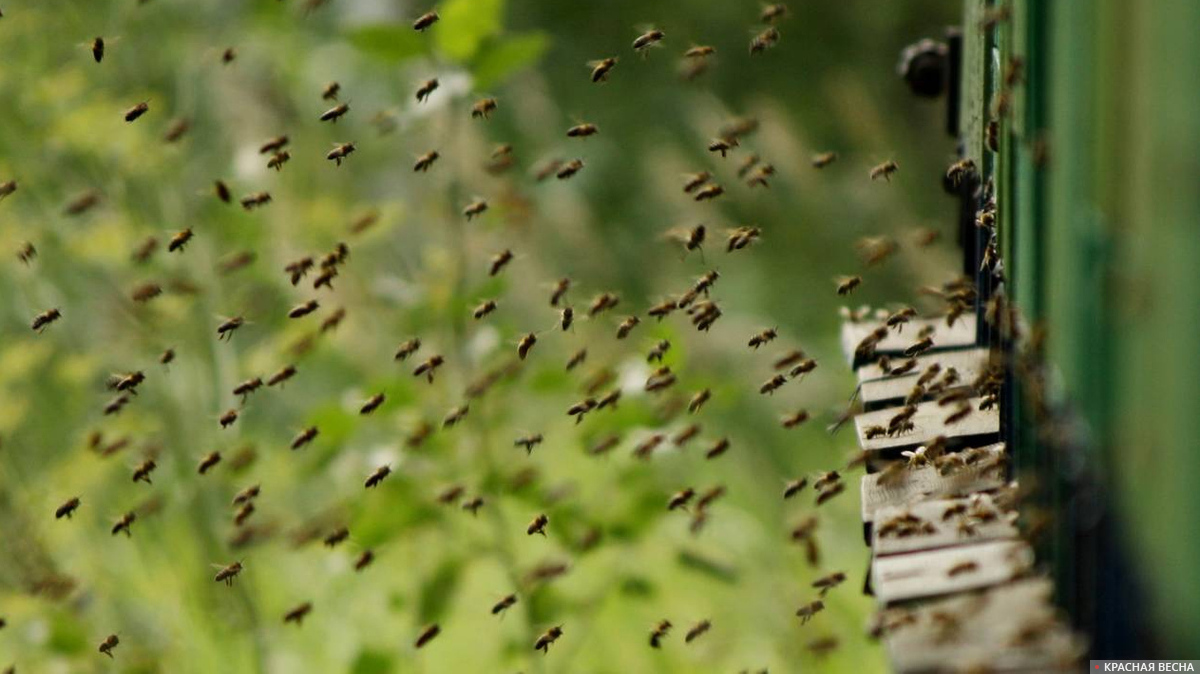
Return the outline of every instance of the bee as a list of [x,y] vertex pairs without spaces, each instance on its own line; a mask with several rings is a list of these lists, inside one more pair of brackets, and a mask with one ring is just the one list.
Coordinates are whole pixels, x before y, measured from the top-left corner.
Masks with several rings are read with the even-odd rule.
[[458,424],[469,412],[469,404],[464,404],[451,410],[443,419],[443,428],[450,428]]
[[360,407],[360,415],[369,415],[378,409],[384,402],[386,398],[385,394],[381,392],[372,396]]
[[471,118],[481,118],[485,119],[489,118],[491,113],[495,111],[497,107],[497,100],[494,98],[485,98],[477,101],[472,105],[471,114]]
[[818,589],[822,597],[830,590],[835,588],[846,580],[846,574],[843,572],[835,572],[818,579],[812,583],[812,587]]
[[843,296],[850,294],[861,284],[862,280],[861,276],[839,276],[834,278],[837,294]]
[[598,401],[596,409],[605,409],[606,407],[610,407],[616,409],[622,394],[621,388],[615,388]]
[[636,445],[632,454],[637,458],[642,459],[648,459],[656,448],[665,440],[665,435],[656,433],[649,436]]
[[475,217],[480,215],[488,209],[488,204],[486,200],[479,199],[470,203],[461,211],[468,221]]
[[317,426],[312,426],[303,430],[294,437],[290,445],[291,450],[296,450],[312,442],[319,435],[319,430]]
[[80,506],[81,502],[80,497],[72,497],[58,507],[55,511],[55,518],[60,519],[64,517],[71,518],[76,509]]
[[673,626],[670,620],[663,620],[659,621],[652,631],[650,636],[649,643],[652,648],[659,648],[661,640],[666,637],[669,631]]
[[241,527],[255,511],[255,506],[253,502],[247,502],[241,506],[235,515],[234,520],[235,526]]
[[515,594],[509,594],[498,601],[494,604],[491,610],[491,615],[499,615],[504,613],[509,608],[517,603],[518,599]]
[[431,11],[422,15],[415,20],[412,25],[413,29],[419,32],[423,32],[429,28],[440,19],[439,14],[435,11]]
[[394,360],[402,361],[406,359],[420,348],[422,342],[417,338],[413,338],[406,341],[399,346],[394,356]]
[[289,151],[284,150],[276,153],[271,156],[267,164],[268,168],[280,171],[285,163],[290,160],[291,156]]
[[341,89],[341,85],[336,81],[331,81],[324,86],[321,94],[322,100],[331,101],[336,101]]
[[531,332],[520,339],[517,346],[517,352],[520,359],[524,360],[537,341],[536,335]]
[[718,457],[727,452],[731,445],[729,438],[721,438],[713,443],[713,444],[705,453],[705,458],[710,460]]
[[255,484],[243,489],[236,494],[232,502],[233,505],[242,505],[250,502],[259,495],[261,489],[259,484]]
[[699,424],[691,424],[678,432],[672,439],[672,443],[679,448],[699,435],[701,428]]
[[569,407],[567,412],[568,416],[572,416],[576,417],[576,424],[581,423],[586,414],[596,408],[597,404],[595,399],[589,397]]
[[105,52],[105,42],[103,38],[98,36],[91,41],[90,48],[95,61],[95,62],[100,63],[103,59]]
[[557,172],[562,165],[562,161],[556,158],[552,158],[541,163],[534,169],[534,174],[535,178],[538,182],[542,182]]
[[354,568],[356,572],[362,571],[374,561],[375,556],[372,550],[368,549],[362,552],[356,560],[354,564]]
[[541,535],[545,536],[545,528],[548,524],[549,520],[545,514],[539,514],[533,519],[527,527],[527,535],[541,534]]
[[974,572],[978,570],[978,562],[968,560],[956,564],[947,570],[947,577],[954,577],[962,574]]
[[786,17],[788,10],[787,6],[781,3],[764,6],[759,19],[764,23],[773,23]]
[[536,639],[534,646],[535,650],[541,650],[544,654],[548,654],[549,646],[559,639],[563,633],[562,626],[558,625],[550,628]]
[[581,170],[584,166],[584,160],[577,158],[564,163],[560,166],[555,174],[558,179],[562,180],[569,179]]
[[647,380],[644,389],[649,392],[656,392],[664,390],[668,388],[676,383],[676,377],[671,371],[669,367],[663,367],[653,373]]
[[924,337],[905,349],[904,355],[911,358],[919,355],[929,350],[934,344],[932,337]]
[[763,345],[768,343],[777,337],[777,329],[773,328],[768,328],[751,337],[748,343],[749,347],[756,349]]
[[635,39],[632,44],[633,49],[644,57],[647,49],[658,44],[665,36],[663,31],[656,29],[652,29],[642,34]]
[[452,485],[444,489],[437,497],[438,502],[444,504],[450,504],[457,500],[462,495],[465,490],[461,485]]
[[772,377],[761,385],[759,390],[760,394],[773,394],[778,389],[787,383],[788,379],[784,375],[780,374]]
[[972,408],[970,404],[962,402],[957,409],[945,418],[944,423],[946,426],[954,425],[962,421],[972,413]]
[[183,251],[186,245],[193,237],[193,231],[190,227],[184,229],[173,235],[169,242],[168,247],[169,252]]
[[811,163],[814,168],[821,169],[828,166],[837,160],[838,154],[832,151],[825,152],[813,155],[811,159]]
[[52,308],[36,315],[31,324],[31,329],[40,333],[44,331],[50,324],[58,320],[62,317],[61,311],[57,308]]
[[688,404],[687,408],[689,413],[697,413],[711,398],[711,390],[706,388],[693,395]]
[[741,250],[758,239],[761,234],[761,229],[757,227],[744,226],[731,231],[728,238],[727,248],[727,252],[732,252],[736,250]]
[[312,611],[313,605],[311,602],[305,602],[286,612],[282,621],[286,624],[294,622],[299,626],[307,615]]
[[965,158],[951,165],[946,172],[946,177],[954,187],[959,187],[964,180],[970,180],[977,176],[977,171],[975,162],[969,158]]
[[281,385],[292,377],[297,373],[297,368],[293,365],[287,365],[271,376],[267,381],[267,385],[272,387],[277,385]]
[[562,331],[568,331],[573,323],[574,315],[573,307],[567,306],[561,309],[560,314],[560,324]]
[[544,438],[542,434],[539,433],[517,438],[514,442],[514,446],[526,448],[527,454],[530,454],[534,447],[542,443]]
[[432,78],[424,81],[418,88],[415,95],[418,102],[424,102],[439,86],[439,82],[437,78]]
[[368,476],[364,484],[365,488],[372,488],[380,484],[391,472],[390,466],[384,465],[379,467]]
[[510,249],[506,249],[494,255],[491,259],[489,269],[489,276],[496,276],[514,259],[514,255]]
[[429,383],[433,383],[435,371],[439,367],[444,364],[444,358],[440,355],[435,354],[417,366],[413,371],[413,376],[417,377],[425,375]]
[[670,512],[681,508],[685,509],[696,493],[692,488],[686,488],[674,494],[669,500],[667,507]]
[[113,658],[112,650],[119,644],[119,637],[115,634],[111,634],[103,640],[99,646],[98,651],[101,653]]
[[144,372],[139,371],[121,375],[114,375],[110,380],[108,384],[108,388],[123,392],[127,392],[136,395],[136,388],[144,381],[145,377]]
[[611,71],[619,61],[618,57],[608,57],[603,59],[592,61],[587,64],[591,69],[591,81],[594,83],[606,82]]
[[615,294],[606,292],[597,296],[592,302],[589,308],[588,313],[589,317],[593,317],[604,311],[611,309],[617,306],[620,300]]
[[143,481],[151,485],[150,475],[157,467],[156,462],[152,459],[147,459],[136,468],[133,474],[132,479],[134,482]]
[[819,506],[836,496],[840,494],[844,491],[844,484],[840,482],[834,484],[830,487],[824,490],[820,491],[816,500],[816,505]]
[[221,261],[219,265],[219,269],[222,274],[230,274],[247,267],[254,263],[258,256],[252,251],[241,251]]
[[131,536],[131,527],[136,519],[136,512],[130,511],[121,516],[111,529],[112,536],[124,531],[127,537]]
[[349,528],[342,526],[329,533],[323,540],[324,546],[332,548],[348,539],[349,533]]
[[282,150],[289,142],[289,137],[286,135],[281,135],[270,139],[262,144],[259,148],[259,154],[275,154]]
[[899,168],[898,163],[893,160],[889,160],[874,167],[870,170],[870,176],[873,181],[882,178],[889,182],[891,175],[895,173]]
[[587,357],[587,349],[585,348],[579,350],[571,356],[566,365],[566,370],[570,371],[585,361]]
[[145,114],[149,110],[149,106],[147,102],[140,102],[126,110],[123,114],[124,120],[127,122],[133,122]]
[[756,186],[769,187],[768,177],[775,175],[775,167],[771,164],[763,164],[755,170],[747,181],[747,185],[752,188]]
[[8,181],[0,182],[0,201],[12,194],[17,190],[18,184],[16,180],[10,180]]
[[714,503],[717,499],[723,497],[726,491],[724,486],[718,485],[713,487],[701,494],[696,504],[697,509],[701,511],[705,510]]
[[986,147],[993,152],[999,152],[999,146],[1000,126],[998,121],[993,119],[988,122],[985,128]]
[[236,59],[237,53],[236,49],[233,47],[228,47],[223,50],[221,58],[223,65],[227,65],[231,63]]
[[780,32],[772,25],[754,36],[751,40],[749,47],[749,53],[752,55],[762,53],[776,45],[780,38]]
[[320,121],[328,121],[336,123],[337,120],[343,116],[349,111],[350,107],[348,103],[343,102],[321,114],[319,118]]
[[122,394],[113,399],[105,405],[103,411],[106,416],[119,413],[124,406],[130,401],[130,397],[128,395]]
[[198,472],[201,476],[205,474],[220,462],[222,458],[219,451],[214,451],[204,455],[198,465]]
[[219,339],[230,340],[234,332],[243,325],[244,319],[240,316],[224,320],[218,327],[216,331]]
[[327,153],[326,159],[334,161],[336,166],[340,166],[343,160],[347,158],[352,153],[356,151],[356,144],[352,142],[336,144],[334,148]]
[[888,430],[885,427],[878,425],[874,425],[864,429],[864,437],[869,440],[885,436]]
[[796,615],[801,618],[801,625],[807,624],[814,616],[825,608],[823,601],[819,599],[802,606],[796,611]]
[[812,653],[821,659],[837,648],[840,642],[836,637],[829,636],[820,638],[809,642],[805,647]]
[[699,622],[687,631],[685,635],[685,643],[690,643],[711,629],[711,621],[706,619]]
[[588,449],[588,453],[595,456],[606,454],[613,449],[619,444],[620,440],[619,436],[613,435],[604,438],[595,443]]
[[618,339],[625,339],[632,330],[640,323],[640,319],[635,315],[631,315],[626,318],[619,324],[616,335]]
[[563,277],[558,280],[555,285],[550,298],[550,307],[557,307],[562,300],[569,289],[572,281],[567,277]]
[[599,130],[595,124],[589,123],[580,123],[569,128],[566,133],[567,137],[574,138],[585,138],[596,134]]
[[704,185],[712,178],[712,174],[706,170],[701,172],[688,175],[683,187],[684,193],[691,194]]
[[292,308],[287,314],[289,318],[294,319],[300,318],[308,315],[319,309],[319,302],[314,299],[305,302]]
[[792,429],[806,422],[810,417],[809,413],[805,409],[801,409],[791,414],[786,416],[781,419],[782,426],[787,429]]
[[709,152],[713,152],[720,153],[721,157],[725,158],[730,150],[739,146],[739,142],[737,138],[718,138],[711,141],[707,148]]
[[241,198],[239,202],[245,211],[249,211],[267,204],[271,202],[272,198],[269,192],[263,191],[249,194]]
[[783,496],[785,500],[790,499],[809,485],[808,484],[808,479],[805,477],[800,478],[789,481],[785,486]]
[[647,362],[649,363],[656,362],[661,363],[667,351],[672,347],[668,340],[660,340],[653,348],[647,356]]
[[75,196],[68,202],[64,208],[65,214],[72,216],[80,215],[90,210],[100,202],[100,193],[94,190],[87,190]]
[[737,169],[737,175],[739,179],[745,178],[748,173],[761,163],[761,157],[757,154],[751,154],[744,158],[744,159]]

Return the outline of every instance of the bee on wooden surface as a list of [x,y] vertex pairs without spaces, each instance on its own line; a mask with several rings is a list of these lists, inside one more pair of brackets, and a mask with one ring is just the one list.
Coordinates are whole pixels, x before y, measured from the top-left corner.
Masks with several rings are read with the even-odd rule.
[[149,110],[149,106],[147,102],[140,102],[129,108],[123,113],[124,120],[127,122],[132,122],[143,116]]
[[433,355],[425,361],[418,365],[413,371],[413,376],[418,377],[425,375],[429,383],[433,383],[435,373],[437,369],[444,364],[444,358],[440,355]]
[[667,510],[672,511],[682,508],[685,509],[696,493],[692,488],[687,488],[675,493],[668,501]]
[[977,571],[979,567],[977,562],[968,560],[969,561],[960,562],[954,565],[947,570],[947,576],[950,577],[957,577],[956,576]]
[[331,548],[336,546],[348,539],[349,535],[349,528],[342,526],[329,533],[323,540],[324,545]]
[[739,142],[737,138],[719,138],[711,140],[707,148],[709,152],[719,153],[722,158],[726,158],[729,151],[739,146]]
[[806,409],[801,409],[793,413],[782,417],[781,424],[785,429],[792,429],[797,427],[807,421],[811,417]]
[[150,477],[151,473],[157,468],[156,462],[152,459],[147,459],[136,468],[132,476],[133,482],[143,481],[148,484],[152,484]]
[[700,621],[690,628],[685,635],[685,643],[690,643],[707,632],[711,629],[711,621],[706,619]]
[[772,394],[789,381],[786,376],[780,374],[774,376],[762,384],[759,389],[760,394]]
[[425,80],[418,88],[415,94],[416,100],[420,103],[425,101],[440,85],[437,78],[430,78],[432,79]]
[[593,317],[603,312],[611,309],[617,306],[621,300],[613,293],[605,292],[595,297],[589,307],[588,316]]
[[470,203],[461,211],[468,221],[484,213],[488,208],[488,204],[486,200],[479,199]]
[[837,293],[840,297],[851,293],[861,284],[862,280],[861,276],[839,276],[834,278]]
[[283,620],[284,624],[291,623],[301,625],[303,620],[313,609],[313,604],[310,602],[304,602],[285,613]]
[[638,36],[632,43],[632,48],[641,55],[645,57],[649,48],[655,46],[665,38],[664,32],[658,29],[651,29]]
[[658,622],[653,629],[649,639],[649,643],[652,648],[660,648],[661,640],[665,638],[669,631],[673,626],[669,620],[664,619]]
[[[78,194],[68,201],[64,208],[64,214],[71,216],[77,216],[85,213],[97,205],[100,201],[101,197],[99,192],[95,190],[87,190]],[[15,191],[15,181],[10,183]]]
[[627,317],[619,324],[616,335],[618,339],[625,339],[636,326],[640,323],[640,319],[635,314]]
[[533,519],[527,527],[527,535],[541,534],[541,535],[546,536],[545,529],[549,521],[548,517],[544,514],[539,514]]
[[334,123],[349,111],[350,107],[348,103],[343,102],[321,114],[319,118],[320,121],[328,121]]
[[60,519],[64,517],[70,519],[81,503],[80,497],[72,497],[55,509],[55,518]]
[[752,55],[762,53],[776,45],[780,38],[779,30],[772,26],[755,35],[751,40],[749,47],[749,53]]
[[821,169],[828,166],[837,160],[838,154],[832,151],[825,152],[813,155],[811,159],[811,163],[814,168]]
[[99,646],[98,651],[101,653],[113,658],[112,650],[119,645],[119,637],[115,634],[111,634],[103,640]]
[[636,458],[643,459],[649,459],[653,453],[662,443],[665,439],[664,435],[660,433],[655,433],[650,435],[640,442],[634,447],[633,454]]
[[711,398],[711,390],[707,388],[699,391],[690,399],[687,407],[688,413],[697,413]]
[[335,161],[335,166],[340,166],[343,160],[347,158],[352,153],[356,151],[356,144],[353,142],[335,144],[334,148],[327,153],[326,158],[328,160]]
[[290,152],[282,150],[275,153],[269,158],[267,165],[268,169],[273,169],[277,171],[281,171],[283,165],[289,161],[291,157]]
[[796,615],[801,618],[801,625],[805,625],[818,613],[824,610],[825,606],[822,600],[818,599],[802,606],[796,611]]
[[569,127],[566,133],[567,137],[574,138],[585,138],[597,134],[599,130],[595,124],[586,122]]
[[297,373],[297,368],[293,365],[287,365],[271,376],[267,381],[267,385],[272,387],[277,385],[281,385],[292,377]]
[[948,426],[957,424],[963,420],[971,414],[973,407],[968,403],[964,402],[959,405],[959,407],[944,419],[944,424]]
[[443,419],[443,428],[451,428],[459,423],[469,412],[469,404],[464,404],[451,410]]
[[312,426],[303,430],[295,436],[290,444],[291,450],[297,450],[312,442],[319,435],[319,430],[317,426]]
[[618,57],[609,57],[602,59],[588,62],[587,65],[591,70],[591,81],[594,83],[606,82],[611,71],[619,61]]
[[905,349],[904,355],[908,357],[915,357],[927,351],[933,347],[934,343],[932,337],[924,337]]
[[563,631],[561,625],[550,628],[536,639],[534,646],[535,650],[541,650],[544,654],[548,654],[549,646],[558,640],[562,635]]
[[573,370],[585,361],[587,357],[587,349],[583,348],[574,353],[567,362],[566,366],[566,370],[569,371]]
[[354,568],[356,572],[362,571],[374,561],[375,555],[373,551],[369,549],[363,551],[356,560],[354,564]]
[[556,178],[562,180],[569,179],[580,171],[584,166],[584,160],[577,158],[566,162],[560,166],[555,174]]
[[533,448],[543,442],[544,438],[542,434],[539,433],[517,438],[514,442],[514,446],[526,448],[527,454],[532,453]]
[[222,457],[219,451],[214,451],[205,455],[198,464],[197,470],[200,475],[204,475],[221,461]]
[[263,206],[271,202],[272,198],[268,191],[260,191],[246,195],[240,199],[239,203],[247,212]]
[[374,470],[366,479],[364,484],[365,488],[372,488],[378,486],[391,472],[391,468],[387,465],[383,465]]
[[127,537],[131,536],[131,526],[136,520],[137,516],[135,512],[130,511],[120,517],[111,529],[112,536],[124,532]]
[[711,445],[705,452],[705,458],[710,460],[717,458],[727,452],[731,445],[729,438],[720,438]]
[[757,227],[752,227],[746,226],[732,230],[729,234],[727,242],[727,252],[732,252],[736,250],[741,250],[757,240],[761,234],[761,229]]

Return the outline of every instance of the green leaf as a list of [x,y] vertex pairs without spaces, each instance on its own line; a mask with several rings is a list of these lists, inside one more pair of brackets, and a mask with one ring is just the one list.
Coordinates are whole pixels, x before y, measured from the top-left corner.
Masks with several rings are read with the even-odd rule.
[[504,6],[504,0],[448,0],[440,10],[440,21],[435,27],[435,40],[441,55],[465,65],[474,57],[484,40],[500,32]]
[[396,63],[428,52],[428,39],[414,31],[411,27],[399,24],[375,24],[360,27],[348,33],[347,38],[353,46],[373,57],[391,63]]
[[532,31],[493,41],[484,48],[475,62],[473,70],[477,89],[486,89],[496,85],[522,69],[534,65],[549,47],[549,38],[543,31]]

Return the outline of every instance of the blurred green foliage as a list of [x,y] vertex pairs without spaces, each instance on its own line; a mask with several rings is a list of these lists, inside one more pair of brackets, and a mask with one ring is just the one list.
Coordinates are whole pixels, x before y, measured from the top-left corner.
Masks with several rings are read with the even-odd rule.
[[[866,560],[853,485],[821,510],[821,568],[808,568],[787,531],[813,508],[810,494],[786,504],[779,496],[786,479],[842,464],[853,440],[824,433],[825,414],[844,405],[851,381],[838,353],[832,275],[862,269],[851,243],[861,236],[948,225],[953,206],[940,192],[940,173],[954,148],[941,136],[942,107],[911,100],[892,70],[900,47],[949,23],[954,6],[934,1],[795,6],[777,48],[752,60],[745,52],[760,8],[751,2],[567,3],[551,0],[447,0],[440,22],[423,35],[408,26],[427,6],[348,0],[326,2],[127,0],[95,6],[72,0],[5,5],[0,25],[0,180],[17,179],[18,191],[0,202],[0,250],[16,252],[28,240],[39,254],[27,265],[6,251],[0,273],[0,579],[0,663],[26,671],[232,672],[663,671],[799,671],[814,662],[803,644],[826,633],[841,636],[843,646],[819,666],[830,671],[880,670],[883,656],[862,634],[870,601],[856,590]],[[696,333],[682,317],[644,322],[622,343],[612,337],[619,318],[684,289],[711,267],[722,273],[713,295],[726,313],[709,334]],[[866,275],[861,301],[918,301],[910,290],[954,270],[953,247],[917,256],[908,250]],[[465,422],[412,449],[404,441],[423,422],[437,426],[472,380],[512,361],[519,336],[543,331],[531,357],[471,404]],[[663,401],[711,386],[700,439],[682,451],[665,444],[648,463],[629,455],[652,432],[674,433],[692,419],[661,421]],[[619,309],[560,334],[546,300],[554,279],[573,277],[569,300],[581,310],[601,290],[620,294]],[[282,267],[302,255],[321,256],[342,240],[352,252],[332,291],[290,286]],[[600,366],[611,367],[627,391],[617,411],[595,411],[578,427],[563,413]],[[756,393],[775,355],[798,346],[819,359],[820,369],[769,398]],[[217,416],[240,403],[231,388],[294,361],[300,373],[284,386],[252,393],[232,429],[218,429]],[[448,361],[431,386],[391,359],[397,344],[413,335]],[[672,492],[726,487],[699,536],[688,532],[689,516],[664,508]],[[854,579],[828,596],[826,613],[802,629],[793,614],[817,576],[841,568]],[[721,124],[738,115],[758,118],[761,130],[724,162],[704,150]],[[674,394],[647,396],[645,352],[663,337],[673,342],[665,361],[681,378]],[[262,485],[250,544],[235,548],[230,499],[254,482]],[[102,415],[110,373],[145,370],[146,381],[120,415]],[[696,204],[680,191],[683,173],[711,169],[730,193],[715,204]],[[694,42],[718,47],[713,70],[692,84],[678,80],[679,54]],[[529,173],[543,158],[576,156],[587,164],[573,180],[536,183]],[[733,173],[749,151],[777,166],[770,189],[746,189]],[[665,232],[703,220],[712,234],[703,254],[684,257]],[[249,212],[211,196],[218,177],[241,195],[267,189],[273,203]],[[761,225],[764,243],[730,256],[722,248],[723,227]],[[335,124],[320,123],[322,86],[337,79],[351,112]],[[641,60],[628,47],[643,23],[663,27],[667,45]],[[435,499],[451,483],[487,500],[476,517]],[[287,133],[292,161],[269,172],[258,145]],[[497,176],[483,169],[496,143],[512,143],[517,167]],[[620,56],[609,84],[589,83],[587,60]],[[889,185],[867,180],[870,165],[897,157],[902,170]],[[70,218],[63,205],[87,189],[102,195],[97,208]],[[659,652],[646,646],[651,625],[666,617],[677,627]],[[545,657],[531,649],[537,634],[560,623],[565,634]],[[232,589],[213,582],[211,564],[245,563]],[[778,417],[805,406],[818,418],[795,431],[780,429]],[[490,121],[471,120],[470,104],[488,94],[501,102]],[[745,347],[749,335],[777,325],[781,339],[756,353]],[[132,287],[152,280],[167,292],[145,305],[129,300]],[[64,315],[42,335],[28,330],[32,316],[54,306]],[[615,432],[623,442],[608,458],[587,456],[589,444]],[[113,520],[131,509],[140,513],[130,538],[108,535]],[[499,278],[487,277],[489,257],[507,247],[517,258]],[[215,340],[217,323],[237,314],[248,320],[228,343]],[[304,600],[315,605],[302,627],[282,624],[283,613]],[[131,472],[148,455],[158,460],[152,485],[131,482]],[[335,142],[359,146],[340,169],[322,158]],[[87,445],[91,432],[129,445],[107,457]],[[490,211],[467,224],[458,212],[476,196],[489,199]],[[586,119],[602,132],[584,141],[564,138],[565,128]],[[482,323],[470,320],[469,307],[494,296],[500,309]],[[808,155],[831,148],[841,159],[821,173],[808,166]],[[437,621],[443,634],[418,652],[412,642],[424,624]],[[733,441],[725,457],[705,462],[701,447],[723,436]],[[362,479],[382,463],[394,472],[378,489],[363,491]],[[442,157],[426,175],[412,173],[414,157],[436,148]],[[54,508],[76,494],[83,502],[73,520],[54,521]],[[167,239],[189,226],[195,238],[181,254],[165,251]],[[287,309],[316,296],[318,316],[288,321]],[[544,564],[566,564],[567,573],[547,583],[528,580]],[[291,437],[312,424],[321,430],[311,446],[291,452]],[[489,614],[491,604],[512,591],[521,598],[502,620]],[[442,83],[429,102],[417,105],[412,92],[430,76]],[[344,523],[351,540],[330,551],[318,539]],[[189,119],[191,131],[175,144],[162,140],[173,119]],[[706,617],[713,631],[685,647],[681,633]],[[319,322],[340,306],[348,313],[338,329],[316,335]],[[539,511],[551,517],[546,540],[523,531]],[[511,441],[534,431],[547,439],[528,456]],[[584,373],[562,371],[568,355],[587,344]],[[225,460],[209,474],[196,475],[199,458],[216,449]],[[388,400],[372,417],[359,416],[358,406],[377,391]],[[221,264],[244,250],[256,256],[246,268],[225,273]],[[113,631],[122,639],[111,662],[95,649]],[[151,235],[160,247],[144,264],[130,256]],[[151,111],[130,125],[120,115],[141,100]],[[86,47],[97,34],[109,41],[99,65]],[[356,235],[350,223],[372,211],[378,224]],[[377,561],[359,574],[351,564],[368,547]],[[230,464],[248,446],[257,459],[238,470]],[[166,347],[178,354],[167,368],[156,361]]]

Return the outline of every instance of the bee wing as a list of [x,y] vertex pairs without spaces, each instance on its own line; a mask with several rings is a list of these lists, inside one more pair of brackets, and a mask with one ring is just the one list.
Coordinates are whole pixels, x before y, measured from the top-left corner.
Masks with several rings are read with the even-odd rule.
[[660,235],[660,239],[682,242],[688,241],[691,235],[692,228],[681,226],[679,227],[675,227],[668,230]]

